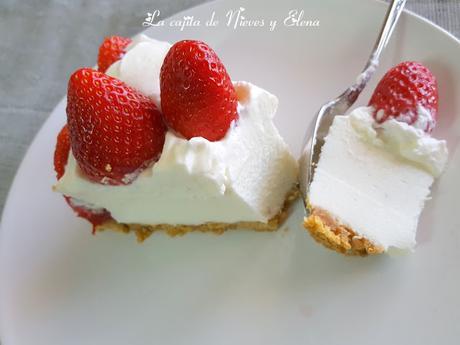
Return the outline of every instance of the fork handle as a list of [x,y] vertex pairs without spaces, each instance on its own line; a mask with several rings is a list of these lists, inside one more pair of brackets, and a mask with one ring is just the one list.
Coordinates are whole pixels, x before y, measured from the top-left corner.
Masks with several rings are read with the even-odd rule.
[[362,72],[358,77],[354,85],[348,90],[350,91],[349,96],[351,103],[355,103],[354,102],[366,85],[375,71],[379,63],[380,56],[387,44],[392,34],[401,13],[402,13],[406,0],[393,0],[387,11],[383,26],[376,41],[371,54]]

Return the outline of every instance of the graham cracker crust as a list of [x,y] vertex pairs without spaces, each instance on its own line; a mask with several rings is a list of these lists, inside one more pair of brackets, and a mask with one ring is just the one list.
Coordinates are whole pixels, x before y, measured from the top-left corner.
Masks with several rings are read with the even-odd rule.
[[342,224],[326,211],[319,208],[310,207],[310,215],[304,219],[304,226],[315,240],[326,247],[344,255],[357,256],[355,255],[363,256],[379,254],[384,252],[383,247],[374,244],[367,239],[359,235],[351,228]]
[[111,220],[105,222],[99,225],[95,226],[95,232],[101,232],[107,230],[119,232],[127,234],[133,232],[136,236],[138,242],[142,242],[149,237],[155,232],[161,231],[166,232],[170,237],[182,236],[190,232],[202,232],[220,234],[228,230],[240,228],[255,230],[259,232],[274,231],[282,224],[289,215],[290,207],[299,196],[299,190],[297,185],[287,195],[283,206],[280,212],[272,218],[267,223],[259,222],[252,222],[244,221],[233,223],[219,223],[213,222],[196,225],[182,225],[160,224],[155,224],[149,225],[128,223],[121,223]]

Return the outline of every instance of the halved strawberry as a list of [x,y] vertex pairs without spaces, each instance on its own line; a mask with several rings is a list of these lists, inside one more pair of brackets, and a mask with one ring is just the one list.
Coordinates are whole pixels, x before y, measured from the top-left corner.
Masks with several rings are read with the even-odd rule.
[[112,65],[116,61],[122,58],[125,53],[125,49],[132,40],[128,38],[120,36],[111,36],[105,38],[103,42],[99,48],[98,59],[98,71],[105,72],[111,64]]
[[[65,125],[58,134],[57,139],[54,156],[54,166],[58,180],[64,175],[70,150],[70,138],[67,125]],[[104,209],[99,209],[96,211],[77,204],[73,199],[65,195],[64,197],[67,203],[74,211],[79,216],[89,221],[93,226],[93,230],[98,225],[112,218],[109,212]]]
[[216,141],[222,139],[229,129],[231,122],[238,118],[237,107],[237,96],[231,80],[224,66],[216,54],[207,44],[200,41],[187,40],[178,42],[172,46],[164,60],[160,73],[161,95],[161,106],[166,123],[175,131],[188,139],[195,137],[203,137],[211,141]]
[[99,183],[110,184],[128,184],[147,166],[159,159],[163,147],[166,129],[161,116],[153,101],[121,81],[89,68],[83,68],[76,71],[69,79],[67,103],[67,115],[72,151],[81,169],[89,179]]
[[54,167],[56,174],[58,181],[64,174],[68,159],[70,148],[70,139],[69,134],[68,127],[66,124],[59,133],[57,137],[57,141],[54,154]]
[[420,63],[411,61],[407,61],[399,64],[388,71],[380,81],[376,88],[368,104],[374,107],[375,111],[374,116],[377,122],[381,123],[390,118],[394,118],[398,120],[413,124],[418,120],[420,106],[427,110],[431,115],[431,121],[426,121],[424,131],[429,132],[433,129],[437,119],[438,103],[438,92],[436,79],[429,69]]

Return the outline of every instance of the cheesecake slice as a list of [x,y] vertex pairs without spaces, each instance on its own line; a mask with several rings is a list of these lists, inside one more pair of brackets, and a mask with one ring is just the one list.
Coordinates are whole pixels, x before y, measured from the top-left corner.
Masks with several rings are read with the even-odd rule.
[[[224,230],[243,227],[260,231],[275,231],[288,214],[288,207],[297,197],[297,163],[273,122],[279,100],[266,90],[244,81],[229,82],[224,90],[219,89],[227,79],[215,81],[223,73],[213,55],[205,56],[212,50],[201,42],[183,41],[174,46],[142,35],[126,43],[119,56],[104,72],[84,71],[102,80],[102,84],[118,83],[120,88],[139,97],[145,97],[156,114],[166,125],[153,137],[146,133],[147,149],[151,149],[150,142],[162,141],[159,154],[156,150],[148,162],[121,177],[114,175],[115,165],[121,165],[116,159],[109,162],[116,150],[125,150],[120,141],[133,141],[130,127],[104,149],[97,147],[97,142],[103,145],[113,137],[99,140],[97,131],[117,127],[116,120],[98,128],[100,123],[124,114],[115,114],[122,106],[110,104],[117,96],[108,95],[108,104],[102,110],[91,113],[91,103],[83,102],[75,112],[72,105],[68,105],[69,147],[64,166],[53,189],[63,194],[74,210],[93,224],[95,231],[110,230],[135,233],[141,241],[159,229],[174,236],[195,230],[220,233]],[[204,49],[205,61],[197,67],[193,64],[186,78],[179,69],[189,61],[178,65],[176,55],[183,53],[181,44],[186,45],[187,53],[194,49]],[[178,84],[188,77],[200,87],[205,73],[215,73],[219,75],[211,75],[213,92],[211,96],[198,92],[187,95],[188,88],[176,84],[175,77],[179,78]],[[84,122],[80,117],[81,112],[90,114],[85,118],[96,123],[90,128],[97,139],[86,140],[87,126],[79,133],[79,127]],[[78,71],[71,77],[69,88],[85,88],[85,83],[78,83],[82,78]],[[87,151],[98,158],[87,163]],[[234,96],[234,108],[225,103]],[[174,73],[162,65],[173,64]],[[93,173],[98,166],[108,167],[107,172],[100,169]],[[86,152],[80,153],[82,144],[87,146]],[[221,117],[220,111],[234,118]],[[132,148],[134,158],[138,155],[136,148]],[[166,58],[171,48],[177,50]],[[139,117],[134,109],[132,119]],[[66,151],[59,148],[59,139],[56,152]],[[205,62],[205,72],[200,70]],[[215,114],[215,102],[219,105]],[[84,90],[77,90],[79,96]],[[198,54],[197,60],[204,57]]]
[[310,189],[308,201],[309,215],[303,223],[315,240],[327,247],[343,254],[356,255],[378,254],[392,249],[403,250],[412,250],[416,243],[416,232],[418,221],[434,180],[440,176],[447,162],[447,146],[445,141],[433,138],[430,134],[436,123],[437,107],[437,89],[435,79],[426,68],[416,63],[406,62],[395,67],[387,73],[377,87],[369,106],[356,108],[348,115],[335,117],[325,141]]

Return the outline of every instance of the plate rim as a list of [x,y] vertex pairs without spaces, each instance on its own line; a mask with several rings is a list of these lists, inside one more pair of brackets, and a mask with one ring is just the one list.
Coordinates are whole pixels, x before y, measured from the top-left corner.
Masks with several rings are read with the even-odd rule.
[[[65,93],[64,95],[57,103],[49,113],[45,121],[41,125],[28,146],[16,170],[12,181],[8,189],[0,219],[0,240],[3,232],[3,219],[9,204],[10,195],[11,195],[17,183],[17,176],[19,171],[21,170],[25,160],[28,156],[32,147],[43,130],[50,120],[51,116],[55,111],[66,99]],[[458,38],[453,34],[432,21],[412,11],[405,8],[403,12],[421,22],[436,29],[441,33],[447,36],[451,40],[458,45],[459,50],[460,48],[460,38]],[[213,0],[213,1],[202,3],[173,14],[163,19],[165,20],[182,15],[182,14],[202,7],[206,7],[213,4],[226,2],[226,0]],[[388,4],[382,0],[361,0],[363,1],[376,3],[380,6],[388,6]],[[143,33],[149,30],[149,27],[136,33],[133,37],[138,34]]]
[[[31,154],[32,149],[40,136],[52,120],[52,116],[56,111],[66,100],[65,94],[57,103],[49,113],[45,121],[40,126],[27,148],[16,170],[12,181],[8,189],[5,200],[3,209],[0,218],[0,256],[1,254],[1,243],[5,232],[3,219],[11,207],[10,199],[12,195],[18,187],[19,181],[19,172],[23,169],[24,163],[29,157]],[[460,49],[460,38],[458,38],[453,34],[437,24],[426,18],[410,10],[406,9],[403,11],[418,21],[432,28],[448,37],[452,42],[456,44],[458,49]],[[181,16],[189,11],[194,11],[197,9],[203,8],[215,5],[217,3],[223,3],[227,0],[216,0],[214,1],[208,2],[196,5],[175,13],[163,19],[165,20]],[[382,0],[361,0],[377,4],[384,10],[383,6],[387,7],[389,5]],[[143,33],[149,30],[148,28],[139,31],[135,34]],[[2,341],[2,332],[0,332],[0,343],[6,345]],[[0,307],[0,316],[3,315],[1,305]],[[3,329],[0,321],[0,330]],[[1,289],[3,284],[0,284],[0,289]]]

